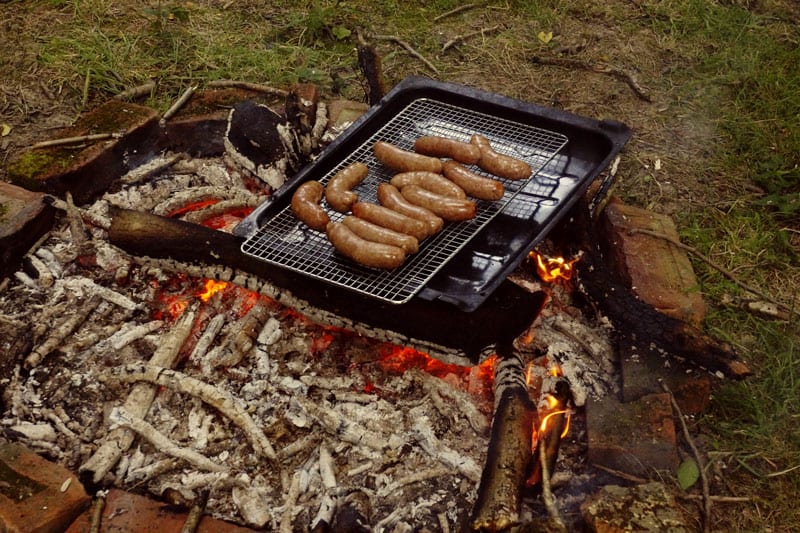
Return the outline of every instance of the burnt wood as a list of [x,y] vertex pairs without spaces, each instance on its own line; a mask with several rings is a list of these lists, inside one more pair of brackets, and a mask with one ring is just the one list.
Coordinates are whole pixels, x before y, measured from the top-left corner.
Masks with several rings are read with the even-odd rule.
[[113,209],[108,241],[133,255],[172,259],[183,262],[225,266],[251,273],[291,292],[294,297],[306,301],[310,305],[356,322],[397,333],[398,338],[418,339],[457,351],[473,363],[478,362],[482,353],[491,348],[499,341],[509,342],[526,330],[536,317],[544,304],[545,296],[542,292],[532,293],[507,280],[475,311],[465,312],[447,303],[413,298],[406,304],[389,304],[327,283],[321,282],[246,255],[240,251],[241,238],[191,223],[133,210]]

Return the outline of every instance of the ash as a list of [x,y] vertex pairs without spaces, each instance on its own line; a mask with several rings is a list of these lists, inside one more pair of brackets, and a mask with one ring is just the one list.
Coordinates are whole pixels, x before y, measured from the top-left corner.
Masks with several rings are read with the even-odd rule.
[[[240,219],[227,213],[262,203],[265,187],[224,158],[190,160],[179,154],[165,154],[123,177],[118,187],[83,209],[57,200],[63,212],[55,228],[27,255],[23,267],[0,287],[0,346],[12,365],[2,373],[3,408],[0,425],[6,439],[21,441],[45,457],[78,472],[91,489],[113,487],[186,503],[207,496],[206,513],[229,521],[274,531],[302,531],[325,524],[348,530],[394,531],[462,529],[468,522],[488,447],[492,404],[491,386],[475,368],[455,369],[438,377],[413,368],[399,374],[381,363],[400,348],[335,328],[324,328],[263,296],[230,284],[205,301],[196,295],[206,290],[204,280],[163,270],[158,266],[132,257],[107,242],[110,205],[175,216],[195,222],[214,220],[214,226],[228,232]],[[526,353],[558,359],[571,383],[578,407],[589,394],[603,395],[614,389],[603,341],[575,341],[603,336],[551,303],[534,325]],[[527,514],[538,513],[538,502],[526,500]]]

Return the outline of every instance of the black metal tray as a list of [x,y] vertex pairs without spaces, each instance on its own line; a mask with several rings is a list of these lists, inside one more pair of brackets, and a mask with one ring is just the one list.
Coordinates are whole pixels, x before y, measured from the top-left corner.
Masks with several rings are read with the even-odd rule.
[[[482,225],[424,279],[424,284],[413,288],[413,295],[426,300],[440,300],[454,305],[465,311],[475,310],[520,263],[530,251],[562,217],[629,139],[631,132],[625,125],[614,121],[597,121],[561,111],[458,85],[413,77],[404,80],[324,150],[317,160],[303,169],[234,229],[234,234],[253,240],[262,228],[279,221],[297,187],[305,181],[313,179],[324,181],[355,153],[371,142],[382,129],[414,102],[424,100],[444,103],[470,113],[495,119],[498,124],[510,123],[542,130],[568,139],[565,145],[541,162],[544,166],[533,179],[504,202],[501,209]],[[516,142],[505,129],[498,134],[509,143]],[[388,280],[388,286],[405,278],[399,273],[397,278]],[[312,277],[325,280],[323,276],[312,273]],[[370,277],[374,273],[364,271],[363,276]],[[295,244],[303,248],[303,238]],[[242,249],[252,254],[252,248]]]

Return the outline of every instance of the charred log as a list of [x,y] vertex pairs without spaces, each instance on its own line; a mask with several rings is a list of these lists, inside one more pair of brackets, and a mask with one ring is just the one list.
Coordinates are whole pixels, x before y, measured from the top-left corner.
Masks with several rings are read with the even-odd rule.
[[254,258],[240,251],[241,240],[233,235],[185,222],[137,211],[114,210],[109,235],[110,242],[133,255],[172,259],[192,264],[221,265],[218,273],[234,283],[239,271],[257,276],[256,285],[246,287],[261,292],[319,323],[352,329],[367,336],[435,352],[439,355],[456,357],[461,364],[476,362],[501,339],[513,339],[527,329],[539,312],[544,302],[544,293],[532,293],[509,281],[504,281],[486,302],[473,312],[465,312],[447,303],[413,298],[406,304],[390,304],[332,285],[311,282],[307,277]]
[[693,325],[663,314],[639,298],[633,291],[611,275],[603,260],[602,254],[597,244],[599,240],[594,233],[594,225],[589,217],[589,211],[583,203],[579,203],[572,211],[573,221],[562,226],[567,229],[560,237],[571,247],[575,247],[585,253],[575,268],[579,289],[592,304],[613,323],[620,343],[626,343],[643,351],[654,351],[687,361],[713,372],[719,372],[728,378],[741,379],[751,374],[751,370],[740,358],[731,344],[714,338]]
[[368,104],[372,106],[376,105],[385,94],[387,90],[384,83],[380,57],[374,47],[366,43],[362,43],[357,46],[358,65],[365,79],[365,90]]

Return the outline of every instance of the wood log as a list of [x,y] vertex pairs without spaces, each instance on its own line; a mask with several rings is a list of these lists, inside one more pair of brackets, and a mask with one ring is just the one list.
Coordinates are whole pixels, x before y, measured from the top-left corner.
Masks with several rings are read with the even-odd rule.
[[445,302],[412,298],[407,304],[389,304],[331,284],[318,282],[308,277],[254,258],[240,252],[241,238],[194,224],[137,211],[114,209],[109,234],[110,242],[133,255],[172,259],[193,264],[221,265],[227,268],[229,278],[236,277],[229,270],[234,269],[258,276],[264,293],[313,320],[322,324],[345,327],[371,337],[417,348],[459,364],[474,364],[501,339],[515,338],[528,328],[538,314],[545,300],[543,292],[532,293],[506,279],[476,311],[464,312]]

